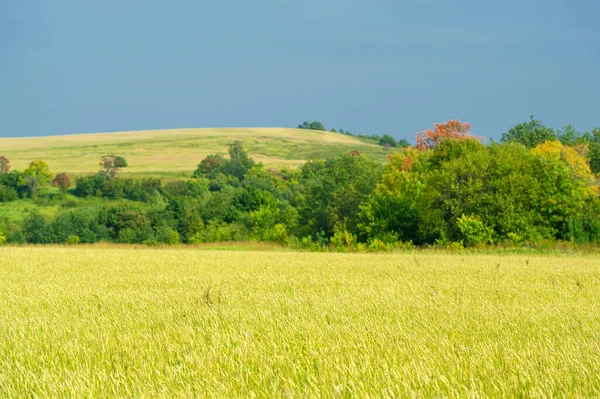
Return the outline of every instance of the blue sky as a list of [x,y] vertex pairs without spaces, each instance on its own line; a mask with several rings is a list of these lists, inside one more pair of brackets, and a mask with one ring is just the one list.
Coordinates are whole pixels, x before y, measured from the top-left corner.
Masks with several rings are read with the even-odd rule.
[[503,131],[533,115],[555,128],[572,123],[581,131],[600,125],[600,28],[596,20],[600,13],[598,0],[229,0],[167,1],[141,0],[0,0],[0,137],[188,127],[294,126],[305,120],[320,120],[327,126],[365,133],[387,133],[412,140],[415,133],[439,122],[455,118],[472,123],[474,133],[498,139]]

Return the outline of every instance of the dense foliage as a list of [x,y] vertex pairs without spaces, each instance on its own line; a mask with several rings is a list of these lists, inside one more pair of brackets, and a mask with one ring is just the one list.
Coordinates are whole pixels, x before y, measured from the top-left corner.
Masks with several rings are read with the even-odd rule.
[[[59,210],[50,216],[37,206],[20,219],[3,218],[0,229],[6,243],[91,243],[100,241],[122,243],[169,244],[253,240],[266,241],[308,249],[319,249],[328,246],[338,249],[384,249],[412,242],[416,245],[468,246],[491,244],[520,244],[560,240],[576,243],[600,243],[600,203],[597,173],[600,165],[600,130],[582,134],[569,127],[556,132],[532,118],[530,122],[516,126],[504,135],[501,143],[484,144],[482,138],[470,135],[470,125],[453,120],[417,134],[417,145],[393,152],[384,166],[355,151],[333,159],[309,161],[299,170],[270,171],[250,158],[238,140],[229,146],[229,156],[211,155],[202,160],[190,180],[164,181],[156,178],[124,179],[117,175],[123,164],[118,156],[102,156],[100,173],[77,178],[71,188],[72,178],[65,173],[54,176],[45,162],[36,160],[23,172],[4,168],[0,176],[0,202],[8,202],[24,198],[45,198],[59,204]],[[93,205],[83,206],[83,202],[95,198]],[[47,188],[51,181],[56,190]],[[2,165],[10,165],[4,157]]]

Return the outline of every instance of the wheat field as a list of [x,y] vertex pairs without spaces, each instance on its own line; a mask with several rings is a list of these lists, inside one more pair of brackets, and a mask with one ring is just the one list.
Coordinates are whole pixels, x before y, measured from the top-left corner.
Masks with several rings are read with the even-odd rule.
[[0,247],[0,396],[7,397],[423,397],[473,398],[486,397],[598,397],[600,393],[600,265],[598,257],[578,255],[537,256],[527,255],[482,255],[427,253],[381,254],[351,254],[85,247],[26,248]]
[[9,159],[13,168],[24,169],[31,161],[39,159],[47,161],[53,171],[74,174],[89,174],[99,171],[99,160],[102,155],[113,154],[124,156],[130,166],[122,170],[123,175],[190,176],[202,159],[211,154],[226,154],[228,145],[235,140],[241,140],[253,158],[271,168],[298,167],[308,160],[328,158],[354,150],[358,150],[378,160],[385,161],[387,152],[383,147],[362,142],[355,137],[335,133],[297,129],[271,128],[225,128],[220,129],[178,129],[89,134],[24,138],[0,138],[0,153]]

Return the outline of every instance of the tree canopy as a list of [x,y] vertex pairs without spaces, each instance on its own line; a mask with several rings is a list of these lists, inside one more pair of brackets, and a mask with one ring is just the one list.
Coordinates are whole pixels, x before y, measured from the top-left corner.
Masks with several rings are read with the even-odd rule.
[[534,119],[534,116],[531,116],[529,121],[518,124],[509,129],[509,131],[503,134],[501,140],[503,142],[513,142],[522,144],[528,148],[533,148],[540,144],[542,144],[547,141],[557,140],[556,134],[554,130],[543,125],[541,121]]
[[54,176],[46,162],[41,160],[31,162],[27,169],[25,169],[22,176],[26,184],[29,188],[30,192],[33,197],[36,197],[39,188],[44,186],[51,182]]
[[310,121],[305,121],[299,125],[298,128],[303,129],[313,130],[324,131],[326,130],[325,126],[320,122],[318,121],[308,122]]

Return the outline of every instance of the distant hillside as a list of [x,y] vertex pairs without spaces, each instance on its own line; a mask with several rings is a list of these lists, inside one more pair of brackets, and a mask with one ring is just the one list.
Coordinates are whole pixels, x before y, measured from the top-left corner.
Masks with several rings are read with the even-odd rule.
[[272,168],[298,167],[311,158],[325,159],[354,149],[378,160],[385,161],[388,151],[379,145],[366,143],[355,137],[329,132],[295,129],[271,128],[229,128],[227,129],[181,129],[89,134],[26,138],[0,138],[0,155],[6,156],[10,161],[13,169],[23,169],[33,160],[42,159],[48,162],[53,172],[65,172],[75,174],[86,174],[98,171],[99,158],[106,154],[122,155],[127,159],[129,166],[122,171],[124,175],[189,176],[203,158],[210,154],[226,154],[228,144],[235,140],[241,140],[253,158]]

